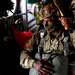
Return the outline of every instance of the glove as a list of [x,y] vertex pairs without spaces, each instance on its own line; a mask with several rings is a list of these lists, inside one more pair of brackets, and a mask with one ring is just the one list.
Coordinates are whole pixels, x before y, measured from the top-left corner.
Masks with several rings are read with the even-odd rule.
[[71,23],[68,18],[65,17],[62,17],[58,19],[60,20],[62,25],[65,29],[66,31],[70,26],[71,28]]
[[54,73],[53,69],[54,67],[53,66],[49,64],[47,60],[36,60],[35,62],[34,60],[33,66],[36,71],[38,71],[39,75],[49,75],[47,74],[52,75],[53,71]]

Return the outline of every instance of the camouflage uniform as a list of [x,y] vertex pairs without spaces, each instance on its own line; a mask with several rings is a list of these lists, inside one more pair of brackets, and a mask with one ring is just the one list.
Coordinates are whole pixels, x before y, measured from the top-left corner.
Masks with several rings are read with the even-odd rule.
[[[63,32],[62,33],[62,38],[60,34],[56,36],[58,36],[58,37],[54,39],[53,38],[51,39],[48,37],[51,35],[47,34],[45,35],[44,38],[45,42],[44,40],[44,49],[42,50],[44,50],[42,55],[42,59],[49,59],[49,58],[51,54],[51,52],[58,53],[58,54],[52,61],[52,65],[56,66],[55,67],[55,69],[57,73],[52,74],[55,75],[59,75],[64,74],[62,75],[67,75],[68,69],[67,70],[68,66],[68,58],[63,55],[63,45],[62,40],[64,39]],[[39,32],[37,33],[35,33],[32,38],[33,39],[28,40],[28,41],[25,46],[26,46],[24,51],[21,52],[20,65],[25,68],[32,68],[32,63],[34,62],[35,58],[38,59],[40,59],[40,57],[38,53],[35,57],[35,55],[38,51],[38,47],[40,36]],[[71,32],[73,33],[69,33],[70,37],[69,45],[70,47],[70,54],[72,55],[74,53],[75,49],[75,31]],[[30,75],[35,75],[35,74],[38,75],[36,71],[35,72],[31,69]],[[51,56],[53,57],[56,55]],[[59,41],[58,39],[59,36]],[[27,46],[28,43],[28,48]],[[32,72],[33,74],[31,74]],[[30,42],[31,41],[33,42]],[[50,41],[52,42],[49,42]],[[44,54],[45,53],[47,54]],[[31,58],[32,57],[34,58]]]
[[[27,69],[25,68],[30,68],[30,72],[29,75],[38,75],[38,72],[34,69],[32,65],[35,60],[37,59],[46,59],[50,60],[48,62],[54,66],[54,71],[56,72],[52,74],[55,75],[68,75],[68,67],[70,58],[69,60],[68,57],[64,56],[64,47],[63,43],[64,37],[64,30],[65,29],[61,28],[58,34],[59,35],[54,36],[53,34],[52,36],[52,31],[51,29],[49,33],[45,33],[44,37],[42,38],[44,38],[44,42],[43,49],[41,56],[40,55],[38,51],[38,48],[40,41],[41,36],[40,35],[41,31],[37,32],[33,34],[32,38],[29,39],[25,45],[25,49],[21,52],[20,59],[20,64],[23,68]],[[74,57],[75,53],[75,30],[74,30],[70,28],[69,27],[68,31],[70,38],[68,42],[69,44],[69,45],[70,52],[69,57],[70,55]],[[44,15],[43,17],[43,13],[41,9],[40,13],[41,12],[40,14],[42,18],[40,19],[42,20],[47,17],[51,15],[52,14],[47,13],[52,11],[49,11],[44,12],[45,17]],[[54,12],[56,9],[56,8],[54,10],[53,9],[53,13],[57,13],[55,12],[57,11]],[[72,62],[71,60],[71,63],[75,62],[74,58]],[[42,55],[42,58],[41,57]]]

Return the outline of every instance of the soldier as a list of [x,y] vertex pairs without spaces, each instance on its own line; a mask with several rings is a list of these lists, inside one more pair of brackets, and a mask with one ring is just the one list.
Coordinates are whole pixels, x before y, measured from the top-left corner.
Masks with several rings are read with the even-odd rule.
[[[20,59],[20,64],[24,69],[28,68],[30,69],[29,74],[30,75],[68,75],[68,69],[69,71],[68,67],[70,63],[74,62],[74,60],[72,60],[70,61],[72,62],[69,62],[70,58],[69,58],[71,54],[72,58],[73,59],[73,58],[75,50],[75,29],[74,31],[71,27],[72,25],[67,17],[62,16],[58,17],[60,14],[58,10],[54,4],[53,2],[48,2],[50,3],[46,3],[40,10],[40,14],[39,12],[40,16],[40,20],[42,20],[42,23],[44,27],[43,29],[39,31],[34,33],[32,37],[33,38],[31,38],[27,41],[25,45],[25,49],[21,52]],[[66,29],[64,27],[65,25]]]

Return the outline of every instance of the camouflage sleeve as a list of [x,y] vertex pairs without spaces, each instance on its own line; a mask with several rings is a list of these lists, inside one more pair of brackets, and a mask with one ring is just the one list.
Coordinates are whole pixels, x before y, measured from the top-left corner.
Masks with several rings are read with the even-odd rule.
[[25,49],[21,52],[20,57],[20,65],[24,68],[31,68],[33,63],[35,60],[34,61],[33,56],[32,58],[30,54],[33,52],[33,45],[34,41],[32,40],[34,40],[34,36],[28,40],[25,45]]
[[[68,75],[72,74],[75,70],[75,30],[71,29],[73,30],[70,34],[70,43],[69,43],[71,47],[70,48],[70,53],[68,61],[69,62],[68,65],[69,63],[68,68],[68,72],[69,74]],[[71,74],[71,72],[72,72],[72,73]]]
[[71,62],[75,63],[75,58],[74,60],[75,56],[75,31],[74,29],[73,33],[70,34],[70,38],[73,46],[71,47],[73,47],[70,54],[70,62]]

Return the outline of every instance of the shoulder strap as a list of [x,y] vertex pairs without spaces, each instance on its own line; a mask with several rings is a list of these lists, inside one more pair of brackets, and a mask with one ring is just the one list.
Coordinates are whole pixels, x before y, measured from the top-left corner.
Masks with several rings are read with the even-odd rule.
[[40,32],[40,41],[38,47],[38,51],[39,53],[42,48],[43,50],[44,40],[44,36],[45,32],[43,30],[41,31]]

